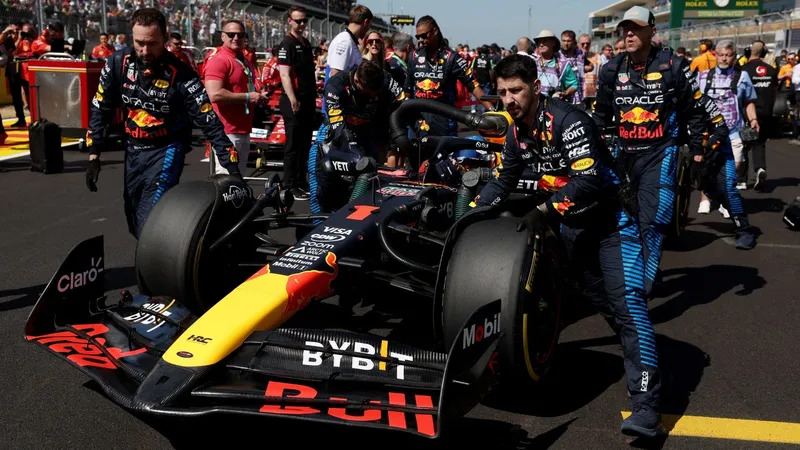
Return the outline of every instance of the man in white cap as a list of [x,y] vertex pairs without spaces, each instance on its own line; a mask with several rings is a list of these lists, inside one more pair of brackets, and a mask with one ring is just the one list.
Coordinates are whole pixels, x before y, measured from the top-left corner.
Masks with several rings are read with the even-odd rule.
[[[623,32],[626,49],[603,66],[600,74],[594,118],[601,129],[616,125],[618,137],[617,171],[629,178],[636,191],[626,203],[637,211],[645,265],[637,270],[644,272],[646,294],[650,292],[660,264],[663,235],[672,218],[675,198],[675,178],[680,124],[688,124],[691,134],[690,150],[701,161],[706,148],[717,148],[728,132],[724,120],[715,105],[697,89],[686,61],[673,55],[670,49],[658,49],[651,44],[656,31],[654,15],[644,7],[634,6],[627,11],[619,25]],[[622,433],[653,438],[659,434],[660,373],[654,332],[646,308],[636,308],[631,311],[638,333],[619,332],[624,350],[627,383],[633,405],[632,414],[622,424]],[[714,128],[705,148],[702,137],[712,122]]]
[[536,60],[539,79],[541,83],[541,93],[549,97],[564,99],[570,101],[573,94],[577,92],[579,86],[577,77],[572,67],[564,61],[560,61],[557,56],[560,46],[560,42],[551,30],[543,29],[534,40],[538,50],[538,54],[533,55]]

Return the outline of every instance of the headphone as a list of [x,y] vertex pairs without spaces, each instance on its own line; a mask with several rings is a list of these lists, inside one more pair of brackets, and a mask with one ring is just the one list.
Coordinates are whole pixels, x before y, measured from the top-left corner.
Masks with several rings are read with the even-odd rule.
[[714,47],[713,43],[709,40],[703,40],[700,42],[699,49],[701,53],[703,53],[707,51],[710,51],[714,49]]
[[767,54],[768,52],[766,46],[764,42],[759,40],[757,40],[752,42],[750,46],[747,46],[744,50],[744,56],[749,59],[751,56],[752,52],[751,48],[753,44],[758,43],[762,44],[762,49],[760,53],[759,54],[759,58],[764,58]]

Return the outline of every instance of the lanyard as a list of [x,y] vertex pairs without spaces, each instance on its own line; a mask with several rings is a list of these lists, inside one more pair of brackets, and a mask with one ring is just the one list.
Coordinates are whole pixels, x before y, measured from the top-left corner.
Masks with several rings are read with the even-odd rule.
[[[248,93],[255,91],[255,87],[253,79],[253,74],[250,69],[248,64],[245,64],[236,57],[232,58],[241,66],[248,80]],[[249,95],[248,100],[245,104],[245,114],[248,115],[250,114],[249,105]]]

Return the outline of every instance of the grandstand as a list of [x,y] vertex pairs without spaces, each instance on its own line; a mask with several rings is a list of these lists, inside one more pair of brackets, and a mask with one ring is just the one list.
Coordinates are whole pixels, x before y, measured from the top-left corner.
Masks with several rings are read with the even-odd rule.
[[[309,12],[308,38],[314,46],[322,39],[328,39],[345,29],[348,21],[348,13],[353,4],[353,0],[330,0],[330,24],[327,19],[328,15],[326,0],[307,0],[303,1],[281,0],[240,1],[234,0],[106,0],[104,5],[101,0],[8,0],[0,3],[0,15],[3,25],[20,21],[30,22],[40,29],[39,23],[57,20],[65,24],[65,38],[87,39],[87,49],[91,49],[98,42],[100,32],[130,33],[129,18],[136,9],[144,7],[156,7],[162,10],[168,18],[168,31],[181,33],[189,46],[200,48],[218,45],[221,24],[227,20],[238,19],[244,23],[250,37],[250,44],[258,51],[264,51],[278,44],[284,37],[286,30],[286,13],[291,6],[299,5],[307,8]],[[376,16],[373,27],[385,31],[392,27]],[[37,20],[41,14],[43,21]]]
[[[742,49],[758,38],[766,42],[769,48],[775,51],[790,47],[797,48],[800,44],[800,0],[760,0],[758,8],[736,12],[728,11],[722,14],[713,10],[713,0],[707,0],[711,5],[703,15],[696,12],[678,17],[673,17],[675,2],[688,3],[683,0],[619,0],[588,15],[594,42],[601,46],[606,43],[612,44],[619,34],[615,28],[626,10],[635,5],[643,6],[653,11],[656,20],[657,38],[672,47],[682,46],[694,54],[698,54],[699,40],[710,39],[715,42],[721,39],[731,39]],[[723,18],[727,16],[739,15],[737,18]]]

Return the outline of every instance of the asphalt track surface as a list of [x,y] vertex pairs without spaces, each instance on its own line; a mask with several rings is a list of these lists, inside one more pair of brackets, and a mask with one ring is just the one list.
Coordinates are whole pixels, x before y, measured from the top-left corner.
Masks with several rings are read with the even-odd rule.
[[[774,448],[779,444],[719,438],[672,436],[655,442],[633,441],[619,433],[621,412],[631,410],[626,395],[620,346],[603,320],[579,307],[562,335],[550,383],[536,392],[520,392],[513,402],[486,399],[436,443],[392,432],[377,432],[284,420],[221,417],[189,420],[160,420],[132,415],[103,396],[88,378],[37,346],[23,342],[23,326],[32,305],[73,245],[91,236],[105,234],[106,289],[112,294],[122,288],[135,288],[134,261],[135,240],[128,234],[122,211],[122,151],[104,154],[98,193],[89,193],[84,184],[85,155],[69,150],[64,174],[46,175],[30,172],[28,158],[0,162],[0,249],[2,260],[0,291],[0,448],[198,448],[214,442],[267,447],[283,441],[292,447],[525,449],[530,448],[623,448],[627,445],[672,448]],[[736,250],[728,240],[733,226],[717,213],[698,217],[694,200],[690,227],[680,245],[665,252],[662,264],[664,283],[649,306],[656,331],[664,377],[664,412],[668,414],[800,423],[800,392],[797,388],[800,302],[798,279],[800,272],[800,234],[787,230],[780,221],[785,204],[800,193],[800,149],[778,140],[768,143],[769,177],[767,193],[744,192],[745,204],[753,224],[761,230],[760,246],[749,252]],[[203,179],[208,171],[199,149],[189,154],[182,180]],[[299,203],[295,209],[304,212],[308,203]],[[359,305],[364,316],[372,306]]]

